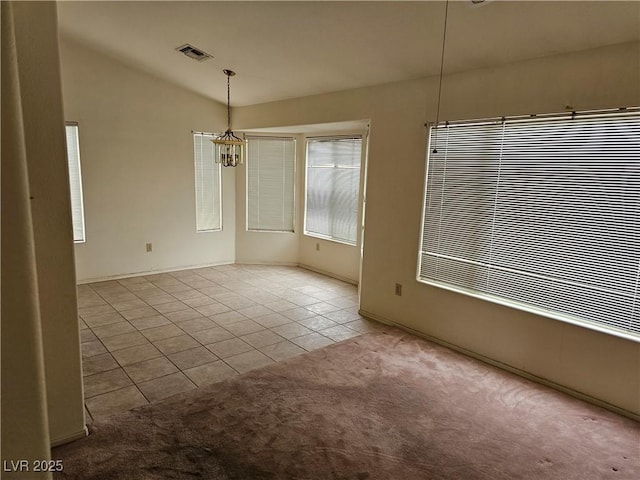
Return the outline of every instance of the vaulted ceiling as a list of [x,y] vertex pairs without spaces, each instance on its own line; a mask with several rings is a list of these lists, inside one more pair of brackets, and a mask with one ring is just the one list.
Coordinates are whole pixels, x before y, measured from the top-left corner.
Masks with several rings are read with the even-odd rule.
[[[96,2],[61,1],[58,5],[59,26],[61,35],[164,79],[222,102],[226,102],[226,79],[221,69],[228,68],[238,72],[232,81],[232,105],[247,105],[416,78],[438,74],[440,67],[445,7],[442,1],[379,1],[367,2],[293,1],[273,2],[269,1],[133,2],[126,1]],[[640,40],[640,1],[487,1],[478,5],[467,0],[449,2],[444,72],[456,72],[499,65],[534,58]],[[201,63],[190,59],[174,49],[188,42],[214,56]]]

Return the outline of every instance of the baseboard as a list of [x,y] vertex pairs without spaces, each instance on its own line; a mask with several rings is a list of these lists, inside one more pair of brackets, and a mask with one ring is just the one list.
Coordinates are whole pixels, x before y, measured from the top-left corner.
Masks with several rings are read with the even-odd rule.
[[84,426],[83,430],[75,433],[54,439],[51,439],[50,443],[52,448],[83,438],[88,436],[88,430],[86,426]]
[[379,322],[388,325],[396,327],[404,331],[446,347],[463,354],[540,384],[544,385],[579,399],[603,408],[636,421],[640,421],[640,415],[604,401],[554,382],[501,362],[490,358],[456,345],[395,322],[391,320],[364,310],[360,309],[358,313],[362,316]]
[[262,261],[236,261],[233,263],[240,265],[249,265],[280,266],[293,267],[297,267],[300,265],[296,262],[282,262]]
[[326,271],[304,264],[298,264],[299,267],[317,273],[348,283],[354,285],[358,286],[358,281],[344,277],[334,273]]
[[232,264],[237,263],[232,260],[224,261],[207,264],[203,264],[179,267],[175,267],[164,269],[151,270],[149,271],[121,274],[110,276],[97,277],[93,278],[79,280],[75,281],[78,285],[111,280],[116,280],[120,279],[165,273],[168,273],[185,270],[190,270]]

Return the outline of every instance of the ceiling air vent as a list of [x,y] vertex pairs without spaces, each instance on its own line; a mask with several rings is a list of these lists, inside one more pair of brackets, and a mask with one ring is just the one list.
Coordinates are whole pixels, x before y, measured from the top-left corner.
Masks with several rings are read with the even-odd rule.
[[190,58],[199,61],[203,61],[208,59],[213,58],[213,56],[189,44],[185,44],[175,49]]

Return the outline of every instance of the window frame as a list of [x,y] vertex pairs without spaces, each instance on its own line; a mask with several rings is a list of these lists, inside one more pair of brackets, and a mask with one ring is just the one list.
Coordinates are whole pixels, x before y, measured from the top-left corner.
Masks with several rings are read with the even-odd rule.
[[[363,199],[364,195],[363,188],[363,170],[366,169],[366,153],[368,136],[366,132],[361,132],[343,133],[319,135],[305,135],[304,174],[304,192],[303,215],[303,235],[308,237],[320,239],[352,247],[357,247],[361,244]],[[361,143],[360,146],[360,163],[358,167],[358,183],[357,202],[356,225],[356,237],[353,242],[316,232],[312,232],[307,229],[308,196],[309,152],[309,142],[315,140],[332,140],[351,139],[359,139]]]
[[[504,306],[600,332],[634,341],[640,343],[640,334],[636,333],[575,315],[569,314],[517,300],[456,285],[439,280],[425,278],[421,275],[422,263],[425,241],[426,206],[428,200],[430,180],[429,176],[431,155],[433,147],[431,131],[434,126],[433,122],[425,125],[427,129],[427,143],[420,226],[420,234],[417,259],[416,278],[417,282],[434,287],[443,289]],[[573,118],[577,115],[590,116],[610,115],[640,114],[640,108],[633,107],[621,109],[614,109],[602,111],[593,111],[569,114],[554,114],[509,118],[510,122],[543,120],[561,118]],[[464,121],[448,122],[452,125],[468,124],[472,125],[505,122],[505,118],[498,119],[484,119]],[[438,149],[443,144],[438,140]]]
[[[78,122],[68,121],[65,124],[65,145],[67,160],[67,172],[69,183],[69,194],[72,217],[72,228],[73,244],[82,244],[87,242],[84,200],[84,194],[80,148],[79,142],[80,130]],[[79,222],[82,232],[82,238],[76,240],[75,231],[76,227],[73,215],[74,208],[71,193],[72,189],[72,185],[71,173],[69,168],[70,158],[67,137],[67,127],[74,127],[76,132],[75,137],[75,150],[77,153],[77,158],[73,160],[77,160],[78,183],[77,188],[79,196],[79,208],[81,215]]]
[[218,173],[218,186],[219,220],[219,225],[217,228],[207,229],[198,229],[198,213],[199,209],[198,190],[198,171],[196,161],[196,136],[206,137],[209,140],[216,138],[219,134],[208,132],[192,131],[191,139],[193,148],[194,186],[195,214],[195,230],[197,234],[219,232],[223,231],[223,203],[222,167],[220,163],[215,162],[215,155],[214,146],[212,142],[212,154],[211,159],[217,167]]
[[[298,156],[298,144],[296,136],[271,135],[266,134],[262,135],[247,135],[246,140],[247,150],[245,156],[246,169],[245,180],[245,232],[284,234],[295,234],[297,231],[296,227],[297,219],[297,193],[298,195],[297,180],[298,170],[297,166]],[[249,227],[249,184],[250,142],[252,139],[281,140],[291,140],[293,143],[293,161],[292,182],[293,186],[292,197],[292,230],[286,230],[254,229]]]

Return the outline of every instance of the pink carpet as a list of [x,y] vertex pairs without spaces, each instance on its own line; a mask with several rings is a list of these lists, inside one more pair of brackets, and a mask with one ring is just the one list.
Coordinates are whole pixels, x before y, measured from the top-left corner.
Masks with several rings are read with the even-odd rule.
[[640,427],[638,423],[410,335],[394,330],[382,333],[371,333],[171,399],[94,423],[89,437],[55,449],[52,457],[64,460],[65,471],[54,478],[85,479],[315,479],[464,480],[469,479],[640,480]]

